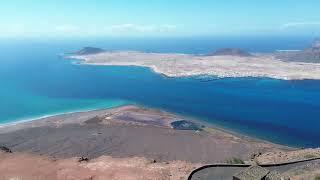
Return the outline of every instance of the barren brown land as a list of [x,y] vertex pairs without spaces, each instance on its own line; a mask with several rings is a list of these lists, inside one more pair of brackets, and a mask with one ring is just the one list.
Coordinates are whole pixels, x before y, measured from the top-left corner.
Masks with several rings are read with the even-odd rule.
[[15,179],[16,180],[54,180],[58,179],[65,180],[110,180],[114,179],[119,180],[156,180],[154,179],[163,180],[174,179],[178,180],[186,179],[187,175],[195,168],[199,166],[199,164],[194,164],[181,161],[159,162],[155,162],[152,160],[140,157],[124,158],[113,158],[109,156],[104,156],[88,161],[79,162],[79,158],[71,158],[59,159],[50,157],[31,154],[19,153],[4,153],[0,152],[0,179],[9,180]]
[[80,59],[84,64],[101,65],[136,66],[147,67],[158,73],[171,77],[191,76],[200,75],[213,75],[219,77],[264,77],[287,80],[314,79],[320,79],[320,64],[316,63],[296,62],[282,61],[271,54],[256,54],[252,56],[245,57],[237,56],[207,56],[173,53],[169,54],[161,53],[148,53],[133,51],[107,51],[102,53],[83,55],[73,55],[69,58]]
[[[252,154],[261,152],[276,151],[286,151],[292,149],[286,147],[255,139],[227,132],[216,128],[197,126],[199,122],[158,110],[150,109],[134,106],[124,106],[119,108],[60,115],[12,125],[8,125],[0,127],[0,145],[11,149],[13,153],[7,153],[0,155],[0,170],[2,178],[23,177],[27,179],[32,179],[37,176],[42,176],[46,179],[67,179],[71,177],[75,179],[96,179],[108,177],[112,179],[159,179],[184,179],[194,168],[204,164],[219,162],[225,162],[233,158],[237,158],[246,161],[250,160]],[[181,121],[189,122],[193,126],[182,125],[173,127],[172,122],[182,122]],[[76,161],[80,157],[84,157],[83,162]],[[202,127],[199,129],[192,129],[195,127]],[[29,167],[24,163],[31,164]]]

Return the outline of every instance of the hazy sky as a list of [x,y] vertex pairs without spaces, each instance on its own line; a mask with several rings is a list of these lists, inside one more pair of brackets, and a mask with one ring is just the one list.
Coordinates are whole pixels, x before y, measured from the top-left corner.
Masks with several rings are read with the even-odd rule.
[[202,36],[210,35],[211,36],[222,35],[269,35],[279,34],[302,35],[309,35],[320,36],[320,0],[49,0],[0,0],[0,37],[65,37],[108,36]]

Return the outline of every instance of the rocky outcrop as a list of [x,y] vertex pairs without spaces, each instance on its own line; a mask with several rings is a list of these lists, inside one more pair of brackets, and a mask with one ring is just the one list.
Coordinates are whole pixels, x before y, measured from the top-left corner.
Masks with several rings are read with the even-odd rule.
[[89,158],[83,156],[79,158],[78,161],[79,162],[88,162],[89,160]]
[[0,151],[7,153],[12,153],[11,149],[7,148],[9,147],[4,146],[0,146]]

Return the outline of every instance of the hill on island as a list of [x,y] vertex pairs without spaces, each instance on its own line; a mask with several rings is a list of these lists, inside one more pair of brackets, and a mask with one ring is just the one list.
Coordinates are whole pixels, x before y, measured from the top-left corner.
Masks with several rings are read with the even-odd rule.
[[302,52],[303,57],[308,60],[314,60],[320,62],[320,39],[316,39],[312,44],[311,47],[310,47],[306,49]]
[[222,48],[215,51],[215,52],[207,54],[210,56],[236,56],[247,57],[252,56],[252,55],[244,50],[237,48]]
[[85,55],[96,54],[100,53],[105,52],[105,50],[100,48],[90,47],[85,47],[80,50],[74,53],[74,54],[79,55]]
[[287,51],[283,52],[278,52],[276,55],[277,58],[288,61],[307,62],[320,63],[320,39],[315,39],[311,45],[311,46],[303,50],[294,52]]

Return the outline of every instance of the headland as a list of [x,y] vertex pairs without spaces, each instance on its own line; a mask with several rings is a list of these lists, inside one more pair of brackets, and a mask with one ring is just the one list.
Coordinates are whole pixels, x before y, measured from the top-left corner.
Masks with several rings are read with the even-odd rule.
[[[183,179],[194,169],[204,164],[216,162],[226,162],[230,159],[236,158],[244,163],[250,160],[252,154],[274,151],[287,151],[293,149],[288,147],[274,144],[264,141],[232,133],[216,128],[205,126],[200,122],[159,110],[129,105],[110,109],[65,114],[49,117],[36,121],[23,122],[13,125],[1,126],[0,131],[0,144],[4,152],[0,153],[1,160],[0,167],[8,163],[17,165],[7,167],[10,171],[3,172],[7,177],[17,173],[24,177],[33,177],[32,172],[39,168],[48,173],[37,174],[49,179],[59,178],[68,176],[83,177],[81,172],[87,172],[87,175],[106,178],[130,175],[136,177],[135,171],[150,177],[155,177],[161,179]],[[33,162],[28,171],[16,163],[22,162]],[[69,171],[63,172],[59,169],[63,167]],[[107,170],[114,173],[107,173],[102,170]],[[131,163],[130,167],[125,164]]]

